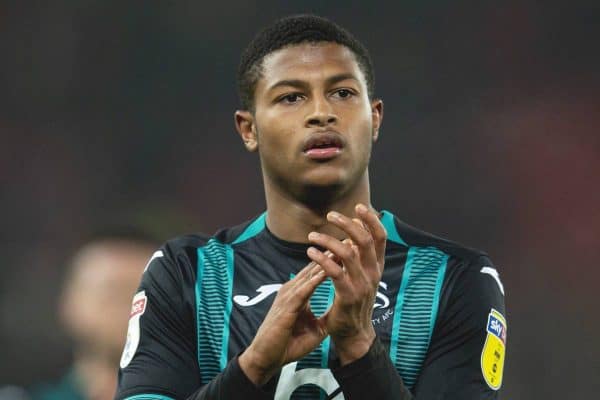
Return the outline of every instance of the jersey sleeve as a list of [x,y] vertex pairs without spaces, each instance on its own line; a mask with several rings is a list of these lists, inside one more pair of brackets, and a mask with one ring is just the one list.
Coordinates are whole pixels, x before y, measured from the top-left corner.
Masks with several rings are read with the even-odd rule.
[[415,388],[415,397],[420,400],[439,399],[496,399],[502,382],[506,342],[507,323],[505,318],[504,289],[496,269],[487,257],[479,256],[475,260],[456,265],[448,274],[444,284],[438,317],[431,340],[428,353]]
[[412,400],[413,396],[404,384],[401,378],[396,371],[387,353],[387,351],[378,338],[376,338],[368,351],[364,356],[357,360],[344,366],[340,366],[338,358],[333,361],[332,371],[346,400],[376,399],[385,400]]
[[191,266],[186,257],[174,255],[169,245],[165,245],[152,256],[142,277],[141,283],[132,303],[126,344],[120,362],[116,400],[141,398],[148,399],[184,399],[200,387],[200,371],[195,357],[196,351],[193,321],[193,305],[185,296],[184,288],[186,280],[193,279],[190,275]]
[[274,385],[258,388],[249,380],[240,368],[236,357],[229,362],[225,369],[207,384],[201,386],[201,369],[198,363],[196,342],[194,285],[195,279],[192,263],[183,252],[176,253],[167,245],[154,253],[144,273],[138,290],[133,299],[126,344],[120,362],[116,400],[200,400],[273,399]]

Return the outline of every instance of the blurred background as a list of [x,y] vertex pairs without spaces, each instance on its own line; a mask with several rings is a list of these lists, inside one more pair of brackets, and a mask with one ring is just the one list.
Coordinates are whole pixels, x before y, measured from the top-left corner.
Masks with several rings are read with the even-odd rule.
[[496,2],[340,2],[303,1],[300,6],[277,2],[220,1],[207,4],[197,1],[128,2],[109,0],[0,1],[0,257],[0,385],[28,386],[61,377],[71,364],[72,349],[57,317],[57,304],[68,259],[88,234],[108,225],[128,225],[145,229],[163,240],[188,232],[213,232],[219,227],[240,223],[263,211],[264,200],[257,156],[245,152],[233,126],[233,113],[238,105],[234,77],[240,52],[258,29],[278,17],[298,12],[313,12],[331,18],[354,33],[369,48],[375,64],[377,93],[385,102],[385,119],[371,166],[373,205],[390,210],[412,225],[489,252],[501,274],[507,294],[508,350],[503,399],[595,399],[600,391],[599,305],[600,259],[600,30],[598,1],[574,2],[561,6],[529,0]]

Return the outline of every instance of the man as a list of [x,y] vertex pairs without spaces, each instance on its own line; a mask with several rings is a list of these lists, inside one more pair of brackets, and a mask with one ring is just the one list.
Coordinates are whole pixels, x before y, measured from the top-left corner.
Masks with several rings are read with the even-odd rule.
[[250,222],[217,232],[213,237],[185,236],[168,243],[152,258],[134,301],[129,338],[120,366],[117,399],[411,399],[494,399],[502,381],[506,325],[502,289],[496,270],[484,254],[435,237],[404,224],[387,211],[378,212],[371,206],[368,170],[371,146],[377,140],[383,114],[383,102],[375,97],[373,71],[368,52],[348,32],[327,20],[310,15],[281,19],[257,35],[242,56],[238,79],[243,110],[235,113],[235,123],[247,150],[259,153],[268,211]]
[[69,373],[57,384],[40,386],[33,390],[32,395],[33,400],[108,400],[114,397],[116,382],[115,369],[118,365],[127,328],[131,297],[137,287],[141,275],[149,257],[155,249],[156,242],[144,234],[130,229],[118,229],[97,234],[78,250],[71,263],[60,302],[60,317],[74,344],[74,361]]

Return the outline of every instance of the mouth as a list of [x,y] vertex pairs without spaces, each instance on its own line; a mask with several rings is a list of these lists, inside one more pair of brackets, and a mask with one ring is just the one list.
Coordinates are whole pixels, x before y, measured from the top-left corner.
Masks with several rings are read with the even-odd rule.
[[303,148],[303,153],[309,158],[315,160],[325,160],[333,158],[340,154],[344,147],[344,142],[342,137],[339,133],[332,131],[326,131],[322,132],[317,132],[310,135],[305,142]]

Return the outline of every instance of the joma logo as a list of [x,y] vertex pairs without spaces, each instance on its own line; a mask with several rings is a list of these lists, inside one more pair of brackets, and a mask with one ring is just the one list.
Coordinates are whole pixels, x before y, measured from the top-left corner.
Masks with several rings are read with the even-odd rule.
[[[273,294],[275,294],[281,288],[282,284],[267,284],[259,287],[256,291],[259,294],[252,298],[246,295],[234,295],[233,300],[236,304],[245,307],[253,306],[261,302]],[[389,298],[385,294],[378,292],[376,296],[377,300],[374,305],[373,309],[380,308],[387,308],[390,303]],[[380,282],[379,285],[383,290],[387,291],[388,285],[384,282]]]

